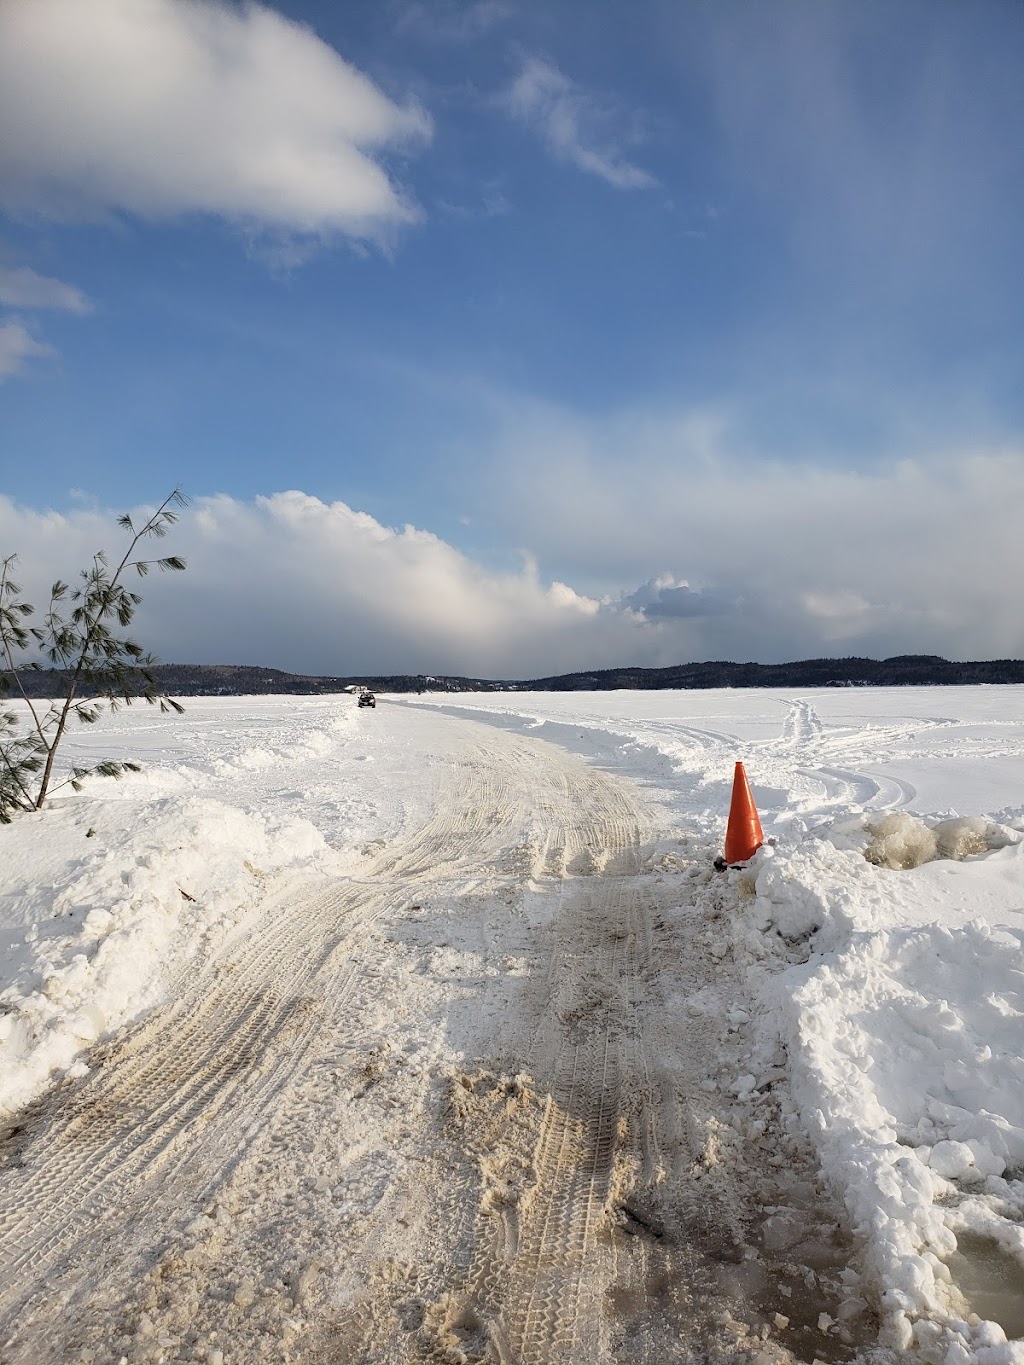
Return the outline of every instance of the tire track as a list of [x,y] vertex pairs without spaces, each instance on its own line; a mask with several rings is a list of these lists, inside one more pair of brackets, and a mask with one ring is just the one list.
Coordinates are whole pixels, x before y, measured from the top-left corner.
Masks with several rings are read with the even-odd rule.
[[[395,1326],[405,1315],[410,1285],[379,1257],[390,1212],[384,1209],[368,1237],[365,1255],[350,1265],[339,1295],[349,1302],[337,1326],[340,1357],[369,1362],[468,1358],[519,1365],[599,1358],[603,1281],[614,1274],[614,1256],[608,1255],[606,1213],[621,1135],[624,1060],[621,1024],[636,987],[632,979],[648,961],[632,928],[645,819],[622,785],[546,742],[500,733],[488,746],[487,801],[475,787],[466,794],[477,803],[481,843],[499,861],[512,838],[544,821],[530,866],[519,866],[519,877],[541,879],[538,893],[559,903],[549,930],[543,934],[529,988],[541,992],[541,1006],[517,1026],[526,1048],[519,1062],[544,1094],[534,1100],[509,1098],[516,1084],[488,1072],[455,1081],[453,1103],[468,1116],[457,1128],[469,1165],[440,1156],[432,1181],[444,1192],[431,1221],[445,1226],[444,1245],[433,1248],[414,1276],[413,1299],[423,1302],[423,1328],[404,1348]],[[531,1171],[521,1199],[507,1188],[508,1166]],[[608,1015],[607,1025],[594,1028],[591,1012]],[[425,846],[412,853],[417,862],[431,851]]]
[[[650,1074],[635,1008],[650,970],[649,898],[635,884],[641,863],[642,816],[619,783],[562,757],[565,826],[557,837],[562,867],[546,869],[564,878],[564,869],[580,873],[558,883],[559,908],[539,957],[552,965],[541,977],[542,995],[525,1064],[545,1096],[534,1137],[530,1186],[513,1210],[498,1221],[485,1191],[474,1229],[472,1263],[453,1300],[461,1309],[451,1322],[481,1322],[488,1358],[509,1365],[555,1365],[606,1358],[608,1330],[603,1301],[618,1271],[609,1218],[618,1157],[629,1132],[648,1166],[656,1157]],[[627,1104],[623,1091],[642,1075],[640,1111],[627,1123],[627,1110],[635,1109],[635,1093]]]
[[0,1285],[0,1324],[13,1324],[29,1305],[43,1317],[55,1280],[62,1277],[68,1301],[88,1291],[90,1246],[130,1225],[135,1231],[119,1250],[125,1274],[161,1233],[155,1206],[194,1208],[226,1180],[254,1132],[261,1128],[310,1064],[360,988],[374,951],[374,925],[427,880],[452,882],[501,860],[543,803],[552,840],[572,856],[596,854],[592,830],[581,830],[572,809],[573,791],[545,746],[515,737],[480,737],[480,727],[449,721],[451,749],[430,765],[430,816],[422,825],[381,854],[368,877],[329,887],[274,890],[207,964],[180,983],[180,997],[91,1054],[92,1073],[81,1083],[65,1082],[24,1114],[0,1146],[0,1241],[9,1271]]
[[[547,1104],[535,1154],[536,1196],[522,1227],[503,1317],[512,1357],[526,1365],[599,1358],[602,1352],[601,1300],[616,1270],[608,1243],[608,1207],[616,1156],[623,1137],[623,1081],[630,1076],[624,1045],[635,988],[638,962],[629,923],[630,879],[620,874],[585,892],[568,909],[561,947],[573,945],[549,1022],[557,1025],[556,1054]],[[611,827],[619,858],[639,851],[622,842],[622,830]],[[544,1072],[543,1057],[536,1057],[538,1075]]]
[[[205,971],[187,996],[94,1056],[95,1074],[65,1097],[59,1093],[30,1118],[19,1147],[24,1165],[9,1163],[0,1186],[0,1239],[7,1250],[9,1273],[0,1290],[0,1315],[8,1317],[47,1275],[75,1258],[100,1222],[118,1216],[125,1191],[151,1189],[159,1179],[167,1180],[188,1154],[187,1145],[200,1122],[211,1165],[216,1149],[236,1150],[252,1117],[271,1095],[282,1090],[304,1063],[325,1011],[310,987],[351,932],[352,919],[361,926],[381,912],[389,898],[357,888],[311,901],[300,915],[267,918],[253,942]],[[342,1008],[358,974],[350,967],[334,993],[334,1009]]]

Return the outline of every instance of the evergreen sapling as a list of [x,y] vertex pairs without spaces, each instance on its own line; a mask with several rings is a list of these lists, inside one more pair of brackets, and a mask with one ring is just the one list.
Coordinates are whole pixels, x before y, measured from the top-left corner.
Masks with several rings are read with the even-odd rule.
[[[141,597],[122,582],[132,569],[141,578],[154,566],[162,571],[183,571],[187,565],[181,557],[133,558],[143,540],[164,537],[187,500],[177,487],[138,529],[126,513],[117,522],[132,537],[123,558],[112,571],[106,553],[97,552],[90,567],[81,571],[79,586],[73,591],[59,579],[51,588],[49,604],[41,626],[30,624],[36,609],[21,598],[22,588],[11,578],[18,559],[14,554],[0,561],[0,698],[20,697],[28,712],[20,718],[9,706],[0,706],[0,823],[9,823],[16,812],[42,809],[48,796],[67,785],[80,791],[83,779],[94,775],[118,778],[126,771],[139,772],[139,764],[123,760],[104,760],[91,767],[72,765],[69,775],[55,782],[55,759],[72,716],[80,723],[93,724],[106,709],[112,712],[141,699],[165,712],[183,712],[182,704],[162,693],[152,668],[159,662],[134,641],[113,632],[129,628]],[[26,656],[36,650],[62,680],[60,696],[47,703],[29,697],[24,675],[43,668],[41,661]]]

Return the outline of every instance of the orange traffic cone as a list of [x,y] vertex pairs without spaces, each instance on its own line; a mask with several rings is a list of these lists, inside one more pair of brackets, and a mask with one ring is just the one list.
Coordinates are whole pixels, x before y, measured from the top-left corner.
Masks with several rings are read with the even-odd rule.
[[743,763],[736,762],[733,787],[725,844],[725,862],[730,865],[746,861],[751,858],[764,841],[763,832]]

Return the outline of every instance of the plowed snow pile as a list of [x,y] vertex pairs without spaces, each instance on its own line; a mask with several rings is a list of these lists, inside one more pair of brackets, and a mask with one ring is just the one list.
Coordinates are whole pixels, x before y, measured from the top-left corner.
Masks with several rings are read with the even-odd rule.
[[[176,1361],[650,1360],[1024,1365],[1024,688],[829,689],[792,699],[758,691],[468,695],[391,699],[359,713],[353,699],[196,699],[175,724],[128,712],[74,738],[66,758],[129,757],[146,769],[118,784],[99,781],[0,831],[0,1151],[12,1193],[0,1216],[17,1271],[0,1290],[0,1346],[5,1360]],[[744,759],[769,841],[746,868],[717,873],[735,759]],[[119,1246],[116,1212],[141,1189],[132,1235]],[[589,825],[576,824],[572,783],[587,797]],[[696,1321],[703,1355],[680,1343]],[[565,1224],[565,1243],[554,1257],[549,1230]]]

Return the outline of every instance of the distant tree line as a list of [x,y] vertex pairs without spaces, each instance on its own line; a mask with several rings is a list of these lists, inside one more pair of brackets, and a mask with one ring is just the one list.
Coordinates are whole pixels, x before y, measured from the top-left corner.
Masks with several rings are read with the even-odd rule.
[[[813,659],[780,664],[722,661],[699,662],[661,668],[630,667],[564,674],[528,680],[488,680],[446,675],[299,675],[281,670],[251,666],[160,664],[151,669],[162,692],[183,696],[216,695],[311,695],[340,693],[362,687],[391,693],[501,691],[543,691],[692,689],[769,687],[795,689],[841,686],[959,685],[1024,683],[1024,661],[1011,659],[968,662],[949,661],[933,655],[901,655],[881,660],[856,657]],[[17,675],[25,697],[40,698],[62,695],[67,685],[66,671],[43,669]],[[80,695],[88,695],[88,688],[80,687]]]
[[881,660],[856,657],[812,659],[779,664],[739,663],[728,661],[699,662],[654,669],[634,667],[559,675],[516,685],[537,690],[674,689],[740,688],[757,687],[811,688],[829,686],[869,686],[1003,684],[1024,682],[1024,660],[957,662],[930,655],[901,655]]

